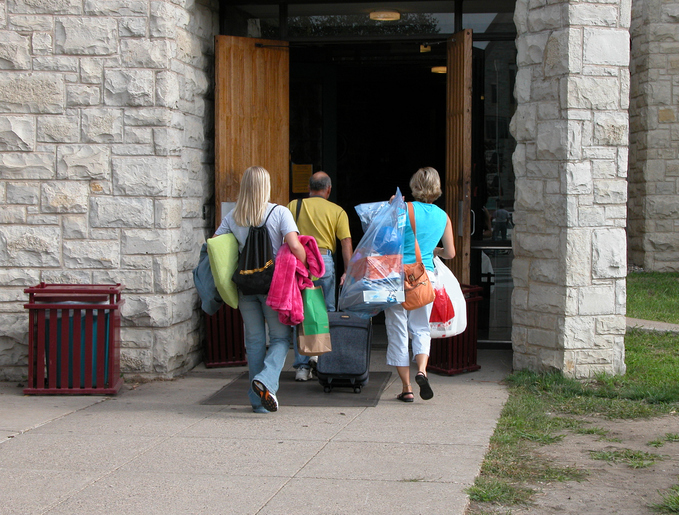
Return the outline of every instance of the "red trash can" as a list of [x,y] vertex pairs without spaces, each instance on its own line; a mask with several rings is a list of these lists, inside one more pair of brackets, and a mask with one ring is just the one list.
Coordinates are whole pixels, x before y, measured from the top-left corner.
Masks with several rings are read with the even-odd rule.
[[223,304],[215,315],[206,315],[207,342],[205,352],[204,363],[207,368],[242,366],[247,364],[244,340],[244,334],[243,321],[239,310],[231,308],[227,304]]
[[29,342],[28,385],[24,390],[24,394],[116,394],[122,386],[123,380],[120,374],[120,308],[125,301],[120,298],[124,285],[82,285],[42,283],[24,290],[29,296],[29,302],[23,306],[29,310]]

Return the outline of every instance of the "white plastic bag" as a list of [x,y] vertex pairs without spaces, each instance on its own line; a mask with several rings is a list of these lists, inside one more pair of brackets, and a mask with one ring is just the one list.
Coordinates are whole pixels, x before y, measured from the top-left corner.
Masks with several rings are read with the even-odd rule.
[[439,257],[435,257],[434,261],[436,277],[435,288],[444,287],[452,303],[455,315],[454,318],[446,322],[430,322],[430,328],[431,338],[448,338],[460,334],[466,329],[467,321],[466,301],[462,292],[459,282],[452,272],[443,262]]

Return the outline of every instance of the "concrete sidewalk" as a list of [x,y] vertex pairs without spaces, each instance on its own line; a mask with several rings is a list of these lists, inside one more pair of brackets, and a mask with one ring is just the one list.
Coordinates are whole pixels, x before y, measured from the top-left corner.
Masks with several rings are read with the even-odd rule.
[[[401,386],[395,371],[376,408],[310,408],[286,406],[282,397],[278,413],[258,415],[245,406],[207,406],[199,404],[247,368],[204,369],[201,365],[183,378],[136,385],[126,384],[117,396],[24,396],[17,383],[0,383],[0,514],[166,514],[170,513],[315,515],[322,514],[463,514],[468,501],[464,490],[474,482],[508,392],[500,381],[511,371],[511,351],[481,350],[479,356],[480,371],[449,377],[429,374],[435,397],[427,403],[418,398],[411,405],[395,400]],[[373,347],[371,371],[390,370],[385,364],[385,347]]]

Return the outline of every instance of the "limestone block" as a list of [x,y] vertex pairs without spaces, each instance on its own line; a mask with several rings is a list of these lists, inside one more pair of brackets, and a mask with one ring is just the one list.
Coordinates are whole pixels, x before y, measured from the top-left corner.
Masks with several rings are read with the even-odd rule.
[[154,148],[152,144],[126,144],[124,145],[115,145],[112,149],[113,155],[118,156],[148,156],[154,154]]
[[62,179],[89,179],[108,180],[110,176],[110,147],[94,145],[60,145],[57,150],[57,169],[58,177]]
[[592,317],[577,316],[577,317],[570,316],[564,318],[561,330],[563,334],[563,344],[565,349],[587,349],[591,348],[596,335],[595,326],[596,319]]
[[85,14],[95,16],[144,16],[147,14],[148,2],[144,0],[108,0],[104,2],[100,0],[85,0],[84,5]]
[[176,41],[176,58],[185,63],[200,69],[204,69],[209,63],[205,50],[206,43],[199,40],[189,33],[182,30],[177,30]]
[[86,84],[101,84],[103,81],[103,69],[104,64],[102,59],[95,58],[84,57],[80,59],[80,77],[82,82]]
[[48,143],[73,143],[78,141],[79,137],[79,121],[77,116],[37,116],[37,141]]
[[58,14],[73,15],[82,14],[82,0],[6,0],[8,13],[25,14],[48,14],[53,15]]
[[611,179],[617,177],[617,170],[615,161],[607,160],[594,160],[591,162],[592,178],[595,179]]
[[119,21],[119,37],[147,37],[147,18],[143,17],[130,17],[128,18],[121,18]]
[[173,118],[172,110],[164,107],[155,107],[151,108],[129,108],[125,109],[125,116],[124,121],[126,126],[170,126]]
[[51,214],[39,213],[35,214],[32,212],[33,206],[27,206],[26,208],[27,214],[26,219],[26,223],[32,225],[58,225],[59,221],[59,216],[55,214]]
[[153,265],[152,260],[152,256],[142,255],[129,255],[123,254],[121,257],[121,269],[151,270]]
[[[50,33],[54,30],[53,16],[49,15],[32,15],[12,14],[8,21],[8,28],[17,32],[22,32],[27,33],[31,32],[38,33]],[[2,16],[0,16],[0,20],[2,20]]]
[[594,199],[597,204],[625,204],[627,199],[627,182],[618,178],[613,180],[597,180],[594,186]]
[[170,40],[164,39],[123,39],[121,42],[121,50],[122,62],[124,66],[132,68],[155,68],[164,69],[169,68],[171,59],[175,52],[176,44]]
[[[128,349],[151,349],[153,346],[153,331],[143,328],[142,329],[131,327],[121,327],[121,342],[122,346]],[[126,289],[122,292],[124,297],[127,291],[127,284]]]
[[32,51],[34,55],[48,55],[52,53],[53,49],[53,39],[51,33],[41,32],[34,32],[31,37],[31,41]]
[[182,221],[182,199],[157,199],[154,201],[155,219],[155,226],[162,229],[169,228],[177,228],[181,227]]
[[677,201],[676,197],[667,195],[653,195],[646,198],[646,217],[652,220],[659,220],[668,219],[673,221],[679,219],[679,204]]
[[176,255],[172,254],[169,255],[154,257],[153,269],[154,283],[154,290],[158,293],[173,293],[177,291],[177,283],[178,275]]
[[166,195],[168,191],[168,173],[169,163],[167,159],[162,157],[113,157],[112,164],[114,191],[116,195],[136,195],[147,196]]
[[564,174],[565,190],[568,194],[588,194],[592,193],[592,179],[591,162],[587,161],[583,162],[566,162],[566,173]]
[[[50,55],[46,56],[35,56],[32,61],[34,70],[57,72],[67,72],[78,73],[78,59],[74,57],[64,56],[57,56]],[[68,81],[67,76],[64,76]]]
[[70,55],[114,55],[118,50],[117,21],[113,18],[85,17],[75,17],[73,18],[56,18],[55,23],[55,53]]
[[54,154],[43,152],[22,152],[20,153],[0,153],[0,175],[4,179],[49,179],[54,177]]
[[591,231],[586,229],[573,229],[568,231],[565,236],[566,240],[566,250],[563,256],[564,260],[563,264],[565,273],[565,284],[570,287],[577,286],[585,286],[591,284],[592,254],[592,243]]
[[29,183],[24,183],[8,182],[6,188],[7,204],[24,204],[35,205],[39,204],[40,196],[40,188],[39,184],[33,182]]
[[178,6],[172,5],[166,2],[152,1],[150,4],[150,16],[149,20],[150,32],[151,37],[163,38],[162,37],[173,39],[177,37],[178,27],[186,26],[188,23],[189,14]]
[[519,105],[516,110],[514,115],[511,120],[510,125],[511,132],[518,141],[533,140],[537,134],[536,114],[537,108],[535,104],[528,104],[526,105]]
[[114,240],[65,240],[63,243],[63,251],[64,267],[74,269],[95,269],[118,268],[120,257],[119,242]]
[[5,116],[0,118],[0,151],[6,152],[21,151],[31,151],[35,149],[35,121],[34,117],[24,116]]
[[0,69],[11,70],[26,70],[31,69],[31,38],[27,36],[23,36],[13,31],[0,31]]
[[126,127],[124,134],[125,144],[139,144],[148,145],[153,143],[153,132],[151,128],[141,127]]
[[120,236],[120,230],[116,228],[98,228],[90,227],[90,238],[98,240],[118,240]]
[[0,74],[0,112],[19,113],[61,113],[64,109],[64,80],[63,75],[43,72],[23,73],[19,72],[8,74]]
[[41,184],[41,208],[43,212],[50,213],[83,213],[87,212],[89,193],[89,187],[87,183],[83,181],[49,181]]
[[42,273],[42,281],[54,284],[92,284],[91,273],[90,271],[82,270],[69,270],[61,268],[58,270],[44,270]]
[[148,198],[118,197],[94,197],[90,199],[91,210],[90,213],[90,222],[92,227],[103,228],[121,227],[142,228],[147,228],[153,226],[153,200]]
[[87,216],[83,215],[66,215],[62,217],[62,221],[63,239],[83,239],[87,238],[88,232],[88,223]]
[[515,202],[515,209],[538,210],[544,210],[544,200],[543,181],[537,180],[530,180],[522,179],[516,183],[521,186],[515,189],[515,193],[516,197]]
[[571,29],[552,32],[546,44],[544,60],[544,70],[545,76],[558,76],[570,73],[579,73],[582,68],[582,63],[581,59],[582,51],[582,37],[579,30]]
[[59,253],[60,245],[60,230],[58,226],[35,226],[13,225],[0,225],[0,267],[21,267],[25,268],[42,267],[60,267]]
[[26,209],[21,206],[4,206],[0,211],[0,224],[22,224],[27,223]]
[[542,259],[540,260],[535,260],[531,263],[530,270],[530,280],[533,281],[558,284],[560,277],[560,265],[558,260],[554,259]]
[[192,287],[190,290],[180,292],[172,298],[175,302],[173,308],[173,321],[179,329],[183,324],[187,335],[188,334],[195,329],[195,324],[192,322],[194,318],[197,295]]
[[183,147],[185,133],[182,131],[170,128],[154,128],[153,132],[154,154],[161,156],[177,156],[181,154]]
[[626,30],[607,28],[609,29],[585,28],[584,33],[583,60],[584,64],[623,66],[628,66],[630,55],[629,32]]
[[190,199],[182,199],[181,204],[181,212],[180,216],[183,218],[202,218],[203,214],[203,207],[204,205],[210,208],[209,204],[204,204],[204,199],[194,198]]
[[516,234],[515,242],[515,252],[519,251],[521,256],[544,259],[553,259],[559,257],[559,239],[557,235],[523,234]]
[[178,76],[176,73],[168,71],[164,71],[156,73],[156,104],[162,106],[174,109],[176,108],[179,100],[180,88]]
[[599,110],[608,110],[617,109],[619,105],[619,95],[612,95],[611,92],[619,90],[619,84],[618,79],[606,77],[575,76],[562,81],[562,86],[565,90],[562,93],[562,108],[569,108]]
[[104,84],[104,100],[107,105],[124,106],[153,106],[154,84],[154,76],[152,70],[135,70],[125,69],[123,70],[106,70]]
[[151,350],[139,349],[131,349],[126,346],[121,350],[120,363],[121,372],[125,374],[144,373],[151,373],[153,370],[152,362],[153,358]]
[[568,9],[568,13],[569,23],[573,25],[612,27],[616,27],[618,23],[618,9],[616,5],[609,5],[581,3],[569,4]]
[[125,285],[124,295],[127,293],[153,293],[153,280],[151,271],[137,270],[107,270],[103,271],[93,271],[93,280],[98,284],[115,284],[119,283]]
[[616,315],[617,316],[608,316],[596,317],[595,322],[595,326],[596,334],[621,335],[626,334],[626,321],[625,317]]
[[517,63],[521,66],[529,66],[535,64],[543,64],[543,56],[549,36],[547,33],[529,34],[521,35],[517,38]]
[[578,298],[579,315],[608,315],[616,313],[615,285],[611,284],[597,285],[579,288],[577,293]]
[[40,272],[37,270],[30,270],[19,267],[16,268],[0,269],[0,284],[6,286],[27,287],[37,285],[40,281]]
[[121,314],[127,324],[137,327],[167,327],[171,325],[172,315],[172,308],[171,297],[167,295],[152,295],[130,294],[125,297],[126,302],[121,307]]
[[546,122],[538,123],[537,130],[537,153],[539,159],[552,160],[559,161],[567,159],[571,142],[579,141],[579,135],[572,131],[576,128],[565,121],[552,121]]
[[74,84],[66,86],[66,102],[68,107],[93,106],[99,105],[102,103],[101,98],[101,90],[100,86],[96,86],[79,84]]
[[91,108],[89,109],[83,109],[81,117],[82,123],[82,138],[84,142],[103,143],[122,143],[123,139],[123,109]]
[[679,160],[669,160],[666,162],[665,173],[667,177],[679,177]]
[[648,184],[665,180],[666,161],[659,159],[647,159],[642,164],[643,178]]
[[603,146],[609,145],[612,146],[624,146],[628,144],[628,133],[629,131],[627,114],[621,112],[615,113],[608,112],[604,113],[595,113],[594,120],[594,133],[593,144]]
[[625,277],[627,272],[626,267],[627,260],[626,245],[626,233],[623,228],[595,229],[592,236],[592,277],[595,279],[604,279]]
[[179,230],[155,230],[133,229],[123,230],[122,239],[123,254],[168,254],[177,251],[179,239]]

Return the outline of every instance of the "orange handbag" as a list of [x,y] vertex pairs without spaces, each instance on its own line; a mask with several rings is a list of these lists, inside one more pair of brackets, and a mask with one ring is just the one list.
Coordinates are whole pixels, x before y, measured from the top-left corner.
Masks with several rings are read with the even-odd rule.
[[413,310],[424,306],[434,301],[435,297],[435,292],[421,258],[421,254],[418,241],[417,242],[415,219],[412,203],[407,203],[410,222],[413,232],[415,240],[416,263],[404,265],[404,286],[405,300],[401,305],[407,310]]

